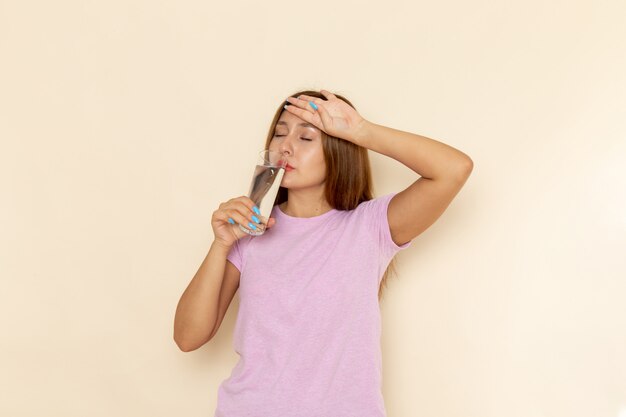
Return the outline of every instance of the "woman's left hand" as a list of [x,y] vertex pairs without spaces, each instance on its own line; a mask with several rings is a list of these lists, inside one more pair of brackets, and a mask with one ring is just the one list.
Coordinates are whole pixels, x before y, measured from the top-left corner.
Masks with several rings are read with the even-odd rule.
[[[301,95],[296,98],[288,96],[287,101],[292,105],[286,105],[285,109],[306,121],[312,124],[329,135],[358,144],[359,138],[368,122],[360,116],[358,112],[348,104],[331,93],[325,90],[320,90],[320,93],[328,100],[306,95]],[[317,107],[316,109],[308,103],[313,102]]]

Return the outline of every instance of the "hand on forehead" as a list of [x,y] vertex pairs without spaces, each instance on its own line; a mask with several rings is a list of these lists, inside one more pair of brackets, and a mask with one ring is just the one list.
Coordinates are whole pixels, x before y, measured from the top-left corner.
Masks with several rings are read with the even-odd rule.
[[308,122],[302,118],[294,114],[287,111],[284,111],[278,121],[277,126],[302,127],[312,129],[318,132],[320,131],[320,129]]

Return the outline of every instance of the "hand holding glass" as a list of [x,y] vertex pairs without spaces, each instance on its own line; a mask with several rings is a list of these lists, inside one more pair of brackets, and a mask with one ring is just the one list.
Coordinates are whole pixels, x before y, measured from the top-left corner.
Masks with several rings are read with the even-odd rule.
[[284,174],[287,161],[282,158],[282,154],[277,151],[264,150],[260,153],[255,167],[253,176],[249,191],[248,196],[260,210],[259,217],[261,224],[255,224],[256,230],[247,228],[240,224],[237,226],[243,231],[248,234],[255,236],[261,235],[265,232],[274,203]]

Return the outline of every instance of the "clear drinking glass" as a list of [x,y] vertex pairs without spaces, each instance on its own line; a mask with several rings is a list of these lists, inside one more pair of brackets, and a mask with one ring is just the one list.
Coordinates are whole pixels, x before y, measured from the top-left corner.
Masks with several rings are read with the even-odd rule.
[[259,209],[261,214],[258,216],[262,224],[251,223],[258,227],[254,231],[238,223],[239,228],[246,233],[255,236],[262,235],[265,231],[285,170],[287,164],[287,160],[283,158],[281,153],[277,151],[264,150],[259,153],[248,195]]

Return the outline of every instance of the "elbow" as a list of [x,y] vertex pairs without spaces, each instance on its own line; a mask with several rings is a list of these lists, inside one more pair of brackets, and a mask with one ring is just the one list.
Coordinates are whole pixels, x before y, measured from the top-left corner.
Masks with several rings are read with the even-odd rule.
[[464,162],[461,164],[462,168],[467,174],[468,175],[472,172],[474,164],[473,161],[469,156],[465,155]]
[[175,334],[173,338],[175,343],[180,350],[184,352],[188,352],[192,350],[188,344],[182,339]]
[[191,352],[192,350],[196,350],[199,346],[195,346],[191,343],[190,342],[189,338],[184,337],[180,335],[174,331],[174,342],[178,348],[179,349],[184,352]]
[[175,342],[179,349],[183,352],[189,352],[195,350],[194,348],[183,343],[175,340]]
[[474,166],[472,159],[467,156],[466,156],[463,161],[459,166],[457,170],[457,177],[459,181],[464,182],[466,181],[471,174],[473,170],[473,166]]
[[174,340],[179,349],[183,352],[190,352],[195,350],[199,348],[201,345],[186,343],[182,341],[178,341]]
[[196,350],[202,346],[206,343],[206,341],[199,343],[197,341],[189,340],[189,338],[180,337],[175,334],[173,339],[179,349],[183,352],[190,352]]

